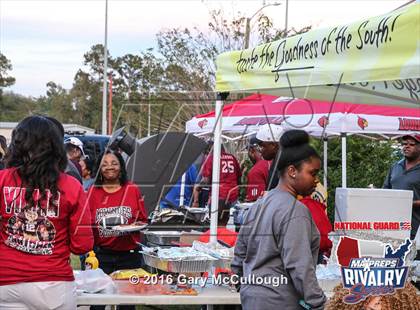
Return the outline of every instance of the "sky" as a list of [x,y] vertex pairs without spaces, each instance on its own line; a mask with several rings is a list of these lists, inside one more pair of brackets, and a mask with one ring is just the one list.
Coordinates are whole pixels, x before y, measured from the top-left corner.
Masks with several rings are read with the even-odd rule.
[[[10,74],[16,78],[16,84],[7,89],[22,95],[37,97],[45,94],[47,82],[53,81],[67,88],[71,88],[73,79],[78,69],[83,67],[83,56],[94,44],[103,44],[105,35],[105,0],[0,0],[0,51],[11,61],[13,68]],[[279,2],[280,6],[270,6],[263,9],[264,13],[272,18],[276,27],[285,26],[285,0],[274,1],[252,0],[226,0],[222,1],[210,0],[173,0],[169,1],[159,0],[108,0],[108,49],[113,57],[131,53],[135,54],[152,47],[156,47],[156,33],[163,29],[197,27],[206,32],[210,9],[222,9],[227,17],[238,15],[238,11],[244,15],[250,17],[265,4]],[[289,0],[289,26],[298,29],[308,25],[318,28],[344,24],[368,17],[384,14],[404,4],[408,0],[353,0],[349,1],[339,0],[317,1]]]

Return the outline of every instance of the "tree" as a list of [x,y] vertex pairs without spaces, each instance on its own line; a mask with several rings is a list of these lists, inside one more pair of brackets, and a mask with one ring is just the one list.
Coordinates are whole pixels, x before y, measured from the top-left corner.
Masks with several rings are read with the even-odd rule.
[[15,78],[10,76],[8,76],[8,71],[12,70],[12,66],[10,61],[6,58],[6,56],[1,53],[0,54],[0,99],[1,101],[2,90],[3,88],[8,87],[14,84],[15,82]]
[[[245,19],[241,17],[230,21],[224,18],[221,11],[212,11],[209,26],[209,35],[195,28],[191,29],[169,29],[157,33],[158,50],[149,49],[136,55],[128,54],[115,58],[110,55],[108,61],[113,84],[113,118],[120,124],[127,124],[138,131],[142,128],[146,128],[148,120],[147,116],[148,104],[151,104],[152,116],[152,127],[154,131],[173,130],[184,130],[186,121],[196,114],[207,112],[211,109],[211,105],[214,101],[214,95],[209,95],[205,92],[213,92],[215,82],[215,60],[217,55],[224,51],[240,48],[243,44],[244,33],[243,32]],[[103,46],[98,44],[93,46],[84,56],[84,64],[86,68],[81,70],[76,74],[71,94],[75,108],[82,115],[87,115],[81,121],[88,126],[99,129],[101,109],[101,89],[103,74]],[[272,23],[269,18],[262,15],[258,27],[261,37],[267,40],[273,35],[278,34],[280,30],[272,31]],[[220,45],[220,38],[225,38],[224,44]]]
[[47,87],[46,96],[42,96],[38,98],[37,103],[37,111],[42,114],[51,116],[64,123],[74,123],[75,110],[72,104],[72,100],[69,92],[60,85],[51,81],[46,84]]
[[91,76],[80,69],[76,74],[74,79],[73,86],[70,92],[72,103],[76,112],[74,119],[75,123],[81,124],[95,129],[99,131],[101,124],[102,88],[102,84],[100,80],[96,80]]
[[37,104],[35,100],[12,92],[5,92],[0,98],[0,117],[1,121],[15,122],[19,121],[25,117],[29,115],[36,114],[37,112]]
[[[210,11],[210,21],[208,25],[208,31],[205,33],[195,27],[191,30],[187,28],[177,28],[160,31],[157,35],[158,51],[163,57],[167,70],[167,82],[174,88],[178,90],[195,91],[193,90],[206,91],[213,91],[215,83],[215,74],[216,70],[215,63],[217,55],[227,51],[240,50],[244,47],[246,18],[239,12],[231,19],[227,19],[221,10]],[[257,21],[257,35],[255,45],[266,43],[291,35],[307,32],[311,27],[309,26],[299,30],[291,29],[287,32],[283,29],[274,28],[272,20],[264,14],[259,14]]]
[[[221,11],[211,11],[208,33],[196,29],[179,28],[163,30],[157,34],[158,50],[148,49],[137,54],[127,54],[114,58],[108,53],[108,76],[112,78],[113,126],[127,125],[135,131],[143,133],[148,124],[148,109],[152,110],[151,125],[154,132],[167,130],[184,131],[185,122],[195,115],[207,112],[212,109],[215,98],[213,91],[215,83],[215,62],[217,55],[223,52],[242,48],[244,38],[245,18],[239,15],[230,20],[226,19]],[[49,111],[60,120],[71,121],[99,130],[101,124],[102,102],[103,68],[104,58],[103,45],[95,44],[83,57],[84,68],[79,69],[74,78],[72,89],[67,92],[58,85],[48,84],[49,90],[46,97],[39,98],[40,111]],[[257,25],[258,43],[263,43],[281,36],[284,31],[274,28],[271,20],[266,15],[259,15]]]
[[[85,69],[79,69],[74,78],[73,85],[69,93],[72,105],[75,111],[74,122],[96,129],[99,132],[101,126],[102,104],[103,67],[104,58],[103,45],[98,44],[91,47],[91,49],[83,55]],[[111,69],[115,62],[108,51],[108,60],[109,66]]]
[[[159,102],[159,108],[154,107],[154,116],[159,115],[158,119],[153,119],[153,128],[161,129],[184,130],[185,122],[197,114],[205,113],[212,109],[215,98],[214,93],[216,68],[215,63],[216,57],[223,52],[242,49],[244,45],[246,18],[239,13],[232,19],[224,18],[223,11],[210,11],[210,19],[208,31],[204,33],[197,28],[178,28],[162,30],[157,34],[158,50],[164,70],[162,77],[161,92],[155,102]],[[257,44],[268,42],[286,35],[284,30],[274,28],[270,18],[262,14],[257,19]],[[306,32],[310,27],[297,31],[293,29],[288,33]],[[174,115],[177,121],[173,123]]]

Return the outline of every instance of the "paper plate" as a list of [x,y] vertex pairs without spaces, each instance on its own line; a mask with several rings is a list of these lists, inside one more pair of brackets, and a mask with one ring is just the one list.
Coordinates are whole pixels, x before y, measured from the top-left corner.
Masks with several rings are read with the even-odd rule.
[[141,224],[125,224],[113,226],[112,229],[114,230],[126,232],[138,231],[143,229],[147,227],[147,224],[143,223]]

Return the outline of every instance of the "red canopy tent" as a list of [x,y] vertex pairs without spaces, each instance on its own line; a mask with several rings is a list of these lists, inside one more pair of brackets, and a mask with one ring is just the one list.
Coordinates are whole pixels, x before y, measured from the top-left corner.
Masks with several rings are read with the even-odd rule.
[[[313,136],[326,138],[333,136],[342,136],[342,158],[343,162],[342,185],[346,188],[346,134],[353,134],[378,137],[382,139],[396,138],[406,134],[415,133],[420,133],[420,109],[388,106],[359,104],[338,102],[333,103],[325,101],[302,99],[287,98],[261,94],[255,94],[229,104],[225,105],[222,111],[223,119],[222,132],[236,134],[236,138],[224,135],[225,138],[234,140],[258,131],[258,126],[268,123],[280,125],[286,128],[298,128],[306,131]],[[205,134],[214,132],[216,120],[214,111],[204,114],[198,115],[186,123],[186,132]],[[324,170],[327,166],[327,142],[325,138],[324,147]],[[324,175],[324,185],[326,185],[326,169]]]
[[[379,135],[385,138],[389,138],[415,132],[420,132],[420,109],[388,106],[358,104],[338,102],[331,102],[315,100],[286,98],[260,94],[255,94],[229,104],[225,105],[222,111],[223,115],[222,132],[244,134],[256,131],[260,125],[268,123],[276,124],[291,128],[301,128],[316,137],[346,134]],[[198,115],[186,123],[186,131],[194,133],[204,133],[213,131],[215,123],[215,111],[204,114]]]

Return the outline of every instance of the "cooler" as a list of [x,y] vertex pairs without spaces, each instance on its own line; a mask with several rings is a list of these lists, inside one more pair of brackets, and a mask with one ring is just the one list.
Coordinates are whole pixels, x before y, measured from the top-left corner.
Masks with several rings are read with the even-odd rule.
[[[379,189],[351,188],[337,188],[335,198],[335,222],[371,222],[372,226],[376,222],[387,222],[400,223],[402,229],[403,223],[407,222],[411,223],[413,195],[412,191],[401,190]],[[376,229],[370,231],[374,234],[378,234],[389,237],[399,239],[410,238],[410,229],[386,230]]]

